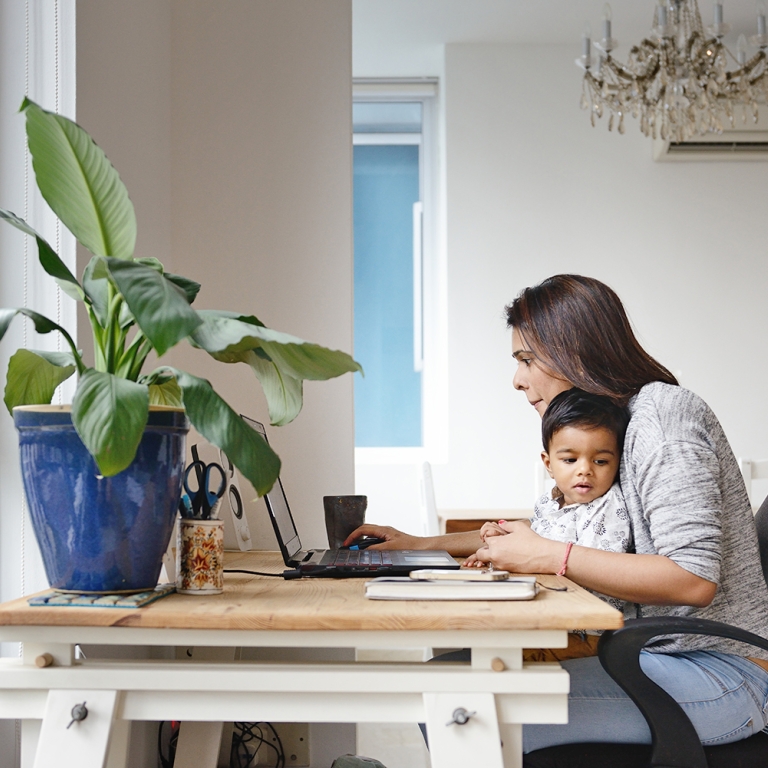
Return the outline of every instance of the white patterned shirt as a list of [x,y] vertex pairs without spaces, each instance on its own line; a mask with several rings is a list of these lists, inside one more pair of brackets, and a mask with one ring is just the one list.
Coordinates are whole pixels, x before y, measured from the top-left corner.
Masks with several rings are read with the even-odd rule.
[[[545,494],[535,504],[530,527],[534,532],[545,538],[613,552],[627,552],[632,545],[632,534],[629,516],[619,482],[615,482],[605,494],[588,503],[576,503],[560,507],[560,492],[556,487],[551,494]],[[625,605],[624,601],[592,592],[622,612]],[[589,632],[589,634],[601,634],[598,632]]]
[[629,517],[620,486],[617,481],[605,494],[588,503],[580,503],[570,504],[560,507],[559,497],[554,499],[552,494],[545,494],[536,502],[531,523],[532,530],[542,537],[563,542],[571,542],[582,546],[617,552],[627,552],[632,544],[632,537]]

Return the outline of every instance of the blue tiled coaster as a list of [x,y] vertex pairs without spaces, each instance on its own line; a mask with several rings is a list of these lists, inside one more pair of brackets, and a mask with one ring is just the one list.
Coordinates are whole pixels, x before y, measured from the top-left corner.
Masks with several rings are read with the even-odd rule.
[[142,607],[175,592],[175,584],[163,584],[157,586],[154,590],[130,594],[89,594],[65,593],[52,590],[28,599],[28,604],[33,607],[89,607],[129,609]]

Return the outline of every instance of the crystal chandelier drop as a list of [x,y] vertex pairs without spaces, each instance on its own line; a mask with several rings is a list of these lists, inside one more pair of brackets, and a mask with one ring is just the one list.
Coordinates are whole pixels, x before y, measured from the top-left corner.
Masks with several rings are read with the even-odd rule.
[[[630,114],[640,120],[640,128],[644,135],[676,142],[684,141],[697,134],[721,133],[725,127],[733,127],[737,118],[746,123],[748,116],[756,123],[758,118],[758,102],[765,102],[768,95],[766,12],[763,0],[757,2],[757,33],[749,41],[758,51],[748,59],[746,36],[739,36],[735,57],[722,41],[729,28],[723,21],[723,4],[715,3],[713,24],[704,29],[696,0],[659,0],[655,12],[651,35],[630,49],[626,64],[621,64],[610,55],[618,43],[611,35],[611,8],[606,3],[603,20],[603,39],[593,43],[599,54],[595,62],[592,55],[591,33],[587,24],[584,34],[582,55],[575,62],[585,70],[581,106],[589,110],[592,125],[607,112],[609,131],[616,125],[618,132],[623,134],[625,115]],[[736,68],[728,70],[729,57]]]

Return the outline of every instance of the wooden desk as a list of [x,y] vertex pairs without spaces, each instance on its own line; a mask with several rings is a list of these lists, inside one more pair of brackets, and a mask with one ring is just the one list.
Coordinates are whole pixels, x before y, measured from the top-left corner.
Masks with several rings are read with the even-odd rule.
[[[427,722],[433,765],[447,768],[478,764],[488,768],[521,765],[521,723],[566,722],[568,675],[556,664],[522,665],[522,647],[565,647],[567,630],[621,627],[619,612],[562,577],[541,576],[543,585],[567,585],[568,592],[542,591],[533,602],[366,601],[363,580],[286,580],[227,573],[223,595],[202,597],[173,595],[139,610],[79,608],[30,608],[23,598],[0,605],[0,641],[24,643],[23,659],[4,659],[0,681],[0,717],[25,719],[22,767],[101,768],[107,754],[110,768],[124,765],[131,720],[317,722]],[[472,664],[404,664],[268,662],[200,662],[183,657],[177,661],[73,660],[74,643],[220,648],[334,648],[471,647]],[[228,553],[226,567],[281,573],[283,565],[276,553]],[[86,700],[89,717],[67,729],[73,705]],[[475,713],[466,725],[447,725],[457,707]],[[51,653],[56,663],[39,669],[33,662],[42,653]],[[36,720],[43,721],[34,762]],[[502,659],[505,671],[492,671],[493,659]],[[198,756],[196,768],[206,763]]]

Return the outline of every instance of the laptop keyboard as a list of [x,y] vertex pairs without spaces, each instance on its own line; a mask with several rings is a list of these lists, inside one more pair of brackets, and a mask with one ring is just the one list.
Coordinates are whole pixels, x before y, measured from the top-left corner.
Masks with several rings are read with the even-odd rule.
[[334,559],[326,565],[335,566],[383,566],[392,565],[392,558],[390,553],[386,551],[382,551],[366,549],[364,550],[338,550]]

